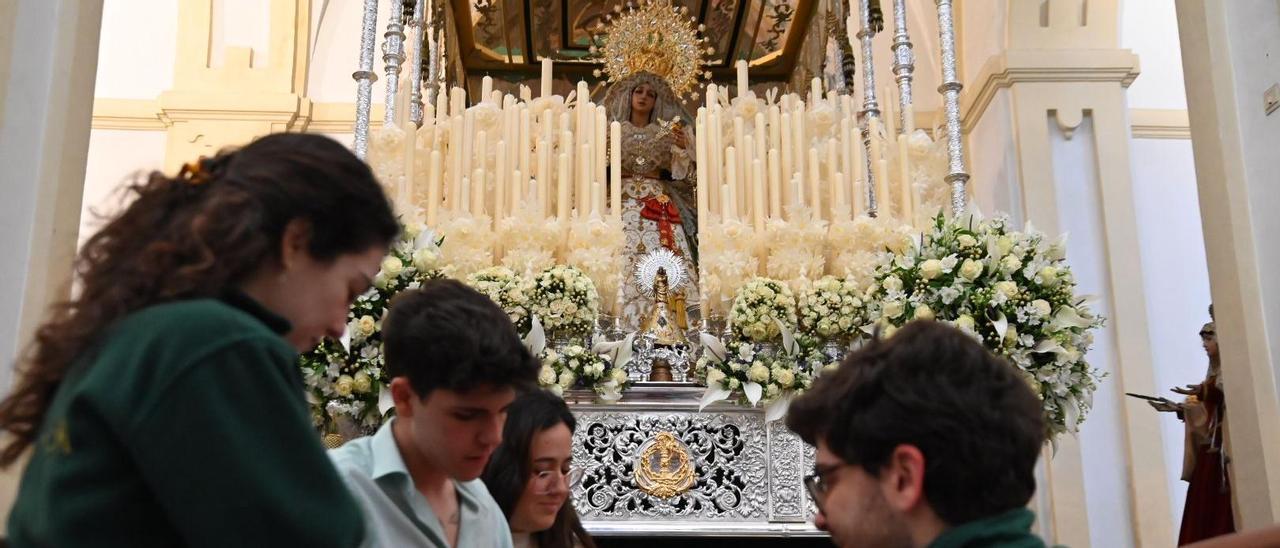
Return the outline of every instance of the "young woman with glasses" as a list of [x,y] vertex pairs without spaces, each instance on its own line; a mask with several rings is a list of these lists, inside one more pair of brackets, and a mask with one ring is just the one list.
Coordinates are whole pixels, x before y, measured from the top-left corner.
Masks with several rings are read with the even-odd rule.
[[516,548],[594,548],[595,544],[580,523],[569,496],[572,487],[580,478],[580,471],[571,467],[571,438],[576,425],[575,419],[562,399],[544,390],[536,390],[520,396],[509,406],[503,434],[503,442],[493,454],[481,478],[507,518]]

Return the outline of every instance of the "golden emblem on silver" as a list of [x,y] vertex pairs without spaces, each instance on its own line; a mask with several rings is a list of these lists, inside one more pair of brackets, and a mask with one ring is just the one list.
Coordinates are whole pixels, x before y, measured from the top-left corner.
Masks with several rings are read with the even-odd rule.
[[694,483],[695,475],[687,447],[676,436],[669,432],[661,432],[640,446],[634,467],[636,484],[644,492],[659,498],[669,498],[687,491]]

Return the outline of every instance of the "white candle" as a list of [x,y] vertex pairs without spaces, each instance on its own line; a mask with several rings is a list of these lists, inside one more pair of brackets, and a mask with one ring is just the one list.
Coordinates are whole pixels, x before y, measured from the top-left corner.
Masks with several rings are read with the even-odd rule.
[[767,128],[765,122],[765,112],[758,112],[755,117],[754,121],[755,127],[753,144],[756,146],[753,152],[753,158],[764,160],[766,156],[768,147],[768,139]]
[[912,185],[910,168],[908,138],[906,134],[900,134],[898,138],[899,176],[900,181],[899,212],[901,219],[911,225],[912,217]]
[[781,129],[780,119],[781,115],[779,106],[775,104],[770,106],[768,110],[768,131],[769,137],[764,150],[773,149],[777,149],[782,146]]
[[[521,197],[521,193],[526,190],[524,178],[521,170],[517,169],[512,172],[511,181],[511,190],[509,200],[509,210],[511,216],[518,216],[520,212],[522,202]],[[530,198],[536,198],[536,186],[531,188],[532,192]]]
[[722,202],[719,193],[721,188],[723,163],[722,159],[723,147],[721,137],[722,127],[720,119],[721,107],[717,104],[713,104],[709,109],[709,117],[707,127],[703,129],[707,132],[708,154],[707,166],[709,187],[711,194],[709,200],[710,208],[719,208]]
[[809,144],[806,133],[806,115],[804,102],[796,103],[796,107],[792,119],[792,126],[793,132],[792,145],[794,149],[794,154],[793,158],[795,173],[801,176],[802,181],[805,175],[807,151]]
[[730,192],[725,196],[727,206],[723,209],[722,214],[726,220],[732,219],[736,217],[737,206],[735,189],[736,183],[736,171],[737,157],[735,147],[731,146],[725,149],[725,184]]
[[722,199],[721,209],[722,213],[722,217],[725,222],[732,218],[732,194],[727,183],[721,185],[721,190],[720,195]]
[[461,184],[461,193],[459,197],[459,212],[463,214],[470,214],[470,181],[469,177],[463,177]]
[[754,147],[753,138],[748,134],[744,139],[742,147],[738,149],[737,153],[740,159],[739,164],[743,168],[739,171],[741,183],[739,195],[738,211],[742,213],[744,217],[755,214],[752,208],[753,200],[752,194],[753,186],[750,178],[752,173],[751,165]]
[[822,80],[818,77],[814,77],[811,79],[810,98],[810,104],[816,108],[817,104],[822,98]]
[[883,99],[882,103],[884,107],[882,114],[885,129],[885,133],[888,139],[892,139],[896,133],[897,113],[895,109],[896,105],[896,95],[893,91],[893,87],[886,87],[883,92]]
[[493,81],[491,77],[486,75],[482,79],[482,89],[480,97],[482,101],[491,101],[492,97],[493,87],[492,88]]
[[570,187],[572,183],[569,164],[569,159],[568,154],[561,152],[558,157],[557,168],[558,176],[557,201],[556,205],[557,217],[561,222],[567,221],[569,216],[570,202]]
[[609,140],[610,152],[609,156],[610,164],[610,197],[611,213],[615,221],[621,222],[622,206],[622,191],[621,144],[621,126],[619,122],[615,121],[610,124],[610,136]]
[[889,192],[889,185],[887,179],[888,169],[888,162],[884,159],[880,159],[874,166],[878,172],[875,177],[877,211],[877,215],[883,217],[888,218],[893,216],[892,205],[892,198]]
[[475,215],[481,215],[485,214],[485,200],[487,193],[487,182],[486,171],[482,166],[475,169],[471,183],[470,193],[472,201],[471,212]]
[[464,123],[462,115],[456,115],[451,119],[449,143],[449,181],[447,200],[449,209],[453,211],[461,211],[460,204],[462,176],[462,159],[464,146],[459,146],[455,144],[464,142],[463,132]]
[[782,214],[781,177],[782,169],[780,163],[780,154],[778,148],[771,148],[768,152],[768,178],[769,218],[782,219]]
[[840,175],[842,172],[839,165],[838,144],[838,139],[828,139],[826,149],[827,170],[826,168],[827,180],[828,200],[827,207],[831,214],[827,217],[834,221],[838,199],[839,190],[844,184]]
[[912,103],[908,103],[904,109],[903,120],[904,118],[904,129],[903,133],[909,135],[914,132],[915,128],[914,111],[914,106]]
[[821,178],[821,174],[819,166],[819,156],[817,148],[813,147],[808,150],[809,167],[808,172],[808,177],[810,189],[808,198],[811,202],[813,213],[813,218],[816,220],[822,218],[821,211],[820,190]]
[[718,86],[713,83],[709,83],[706,88],[706,105],[708,108],[714,105],[718,104]]
[[474,130],[474,110],[468,110],[464,112],[463,120],[462,141],[463,144],[461,174],[469,177],[473,169],[474,153],[474,142],[476,138],[476,134]]
[[598,218],[600,214],[600,208],[603,197],[600,183],[593,181],[591,184],[591,203],[590,210],[592,218]]
[[580,183],[578,187],[580,193],[578,201],[579,210],[578,214],[585,218],[588,212],[591,208],[591,176],[593,157],[591,145],[585,144],[580,147],[579,162],[579,179]]
[[757,233],[763,233],[765,226],[765,199],[763,165],[760,158],[756,158],[752,162],[751,178],[752,186],[752,212],[753,224]]
[[851,144],[852,155],[853,183],[851,189],[851,207],[855,217],[861,212],[865,211],[866,186],[864,186],[866,181],[866,160],[864,146],[861,141],[860,132],[856,127],[851,129],[854,140]]
[[[707,176],[707,137],[705,133],[706,115],[706,107],[698,108],[695,124],[695,164],[696,170],[695,193],[697,198],[698,230],[699,235],[704,234],[706,219],[709,212],[709,186]],[[619,126],[615,121],[610,130]],[[611,154],[617,153],[611,149]]]
[[532,150],[531,143],[531,112],[526,105],[521,104],[519,108],[519,123],[517,145],[519,158],[518,169],[523,173],[527,174],[532,173],[530,166]]
[[508,185],[506,179],[508,175],[506,151],[510,150],[506,147],[506,141],[500,140],[495,144],[497,155],[494,172],[493,215],[494,220],[498,220],[505,217],[505,207],[508,203],[506,197]]
[[[732,123],[733,129],[733,147],[736,152],[734,158],[736,162],[735,169],[735,173],[742,174],[745,181],[748,164],[746,158],[750,153],[750,148],[744,146],[745,137],[742,117],[734,115]],[[746,212],[745,193],[742,187],[736,189],[736,196],[738,200],[735,204],[737,212]]]
[[532,97],[531,90],[528,86],[521,84],[519,87],[519,93],[520,101],[525,103],[532,102]]
[[593,160],[594,174],[592,180],[603,184],[606,180],[605,172],[606,173],[608,125],[608,121],[605,107],[602,105],[597,107],[595,118],[595,127],[593,133],[593,142],[592,144],[594,153]]
[[549,97],[552,93],[552,69],[553,63],[551,59],[547,58],[543,58],[541,62],[540,97]]
[[579,80],[576,89],[576,103],[580,106],[586,106],[590,101],[589,85],[583,80]]
[[440,179],[442,156],[440,151],[437,149],[431,151],[429,163],[426,221],[428,226],[433,228],[437,226],[438,218],[438,209],[441,197]]
[[738,97],[743,97],[749,88],[748,79],[748,64],[746,60],[739,60],[736,62],[737,80],[738,90],[737,88]]
[[[794,137],[791,127],[791,114],[789,112],[781,114],[781,143],[780,156],[781,170],[780,172],[781,182],[789,183],[794,173],[793,157],[794,149],[792,142]],[[789,199],[784,202],[788,205],[793,205],[792,201]]]

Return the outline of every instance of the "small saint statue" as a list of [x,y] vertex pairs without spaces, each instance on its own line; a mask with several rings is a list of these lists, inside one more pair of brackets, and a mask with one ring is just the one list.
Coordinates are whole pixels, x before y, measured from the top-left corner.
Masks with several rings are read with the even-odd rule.
[[[686,344],[687,340],[675,317],[675,312],[671,309],[669,300],[667,274],[665,268],[658,268],[654,281],[653,292],[653,300],[650,311],[646,316],[641,329],[641,335],[651,337],[655,346],[661,346],[672,347]],[[653,364],[650,375],[650,381],[659,382],[668,382],[672,380],[671,364],[663,359],[659,359]]]

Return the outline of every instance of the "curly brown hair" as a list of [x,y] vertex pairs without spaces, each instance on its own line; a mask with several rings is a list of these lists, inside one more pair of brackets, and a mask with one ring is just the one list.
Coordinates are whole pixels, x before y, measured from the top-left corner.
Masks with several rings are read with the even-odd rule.
[[47,318],[18,359],[19,382],[13,392],[0,402],[0,428],[12,434],[0,454],[0,466],[9,466],[34,442],[49,404],[70,367],[88,353],[113,322],[146,307],[170,301],[220,296],[234,289],[250,275],[278,260],[285,226],[300,219],[310,228],[308,252],[317,260],[325,261],[375,246],[388,246],[400,229],[387,198],[368,166],[335,140],[323,136],[300,134],[273,134],[257,140],[238,150],[226,150],[187,166],[174,178],[156,171],[125,189],[132,202],[110,220],[82,246],[73,266],[78,293],[50,307]]

